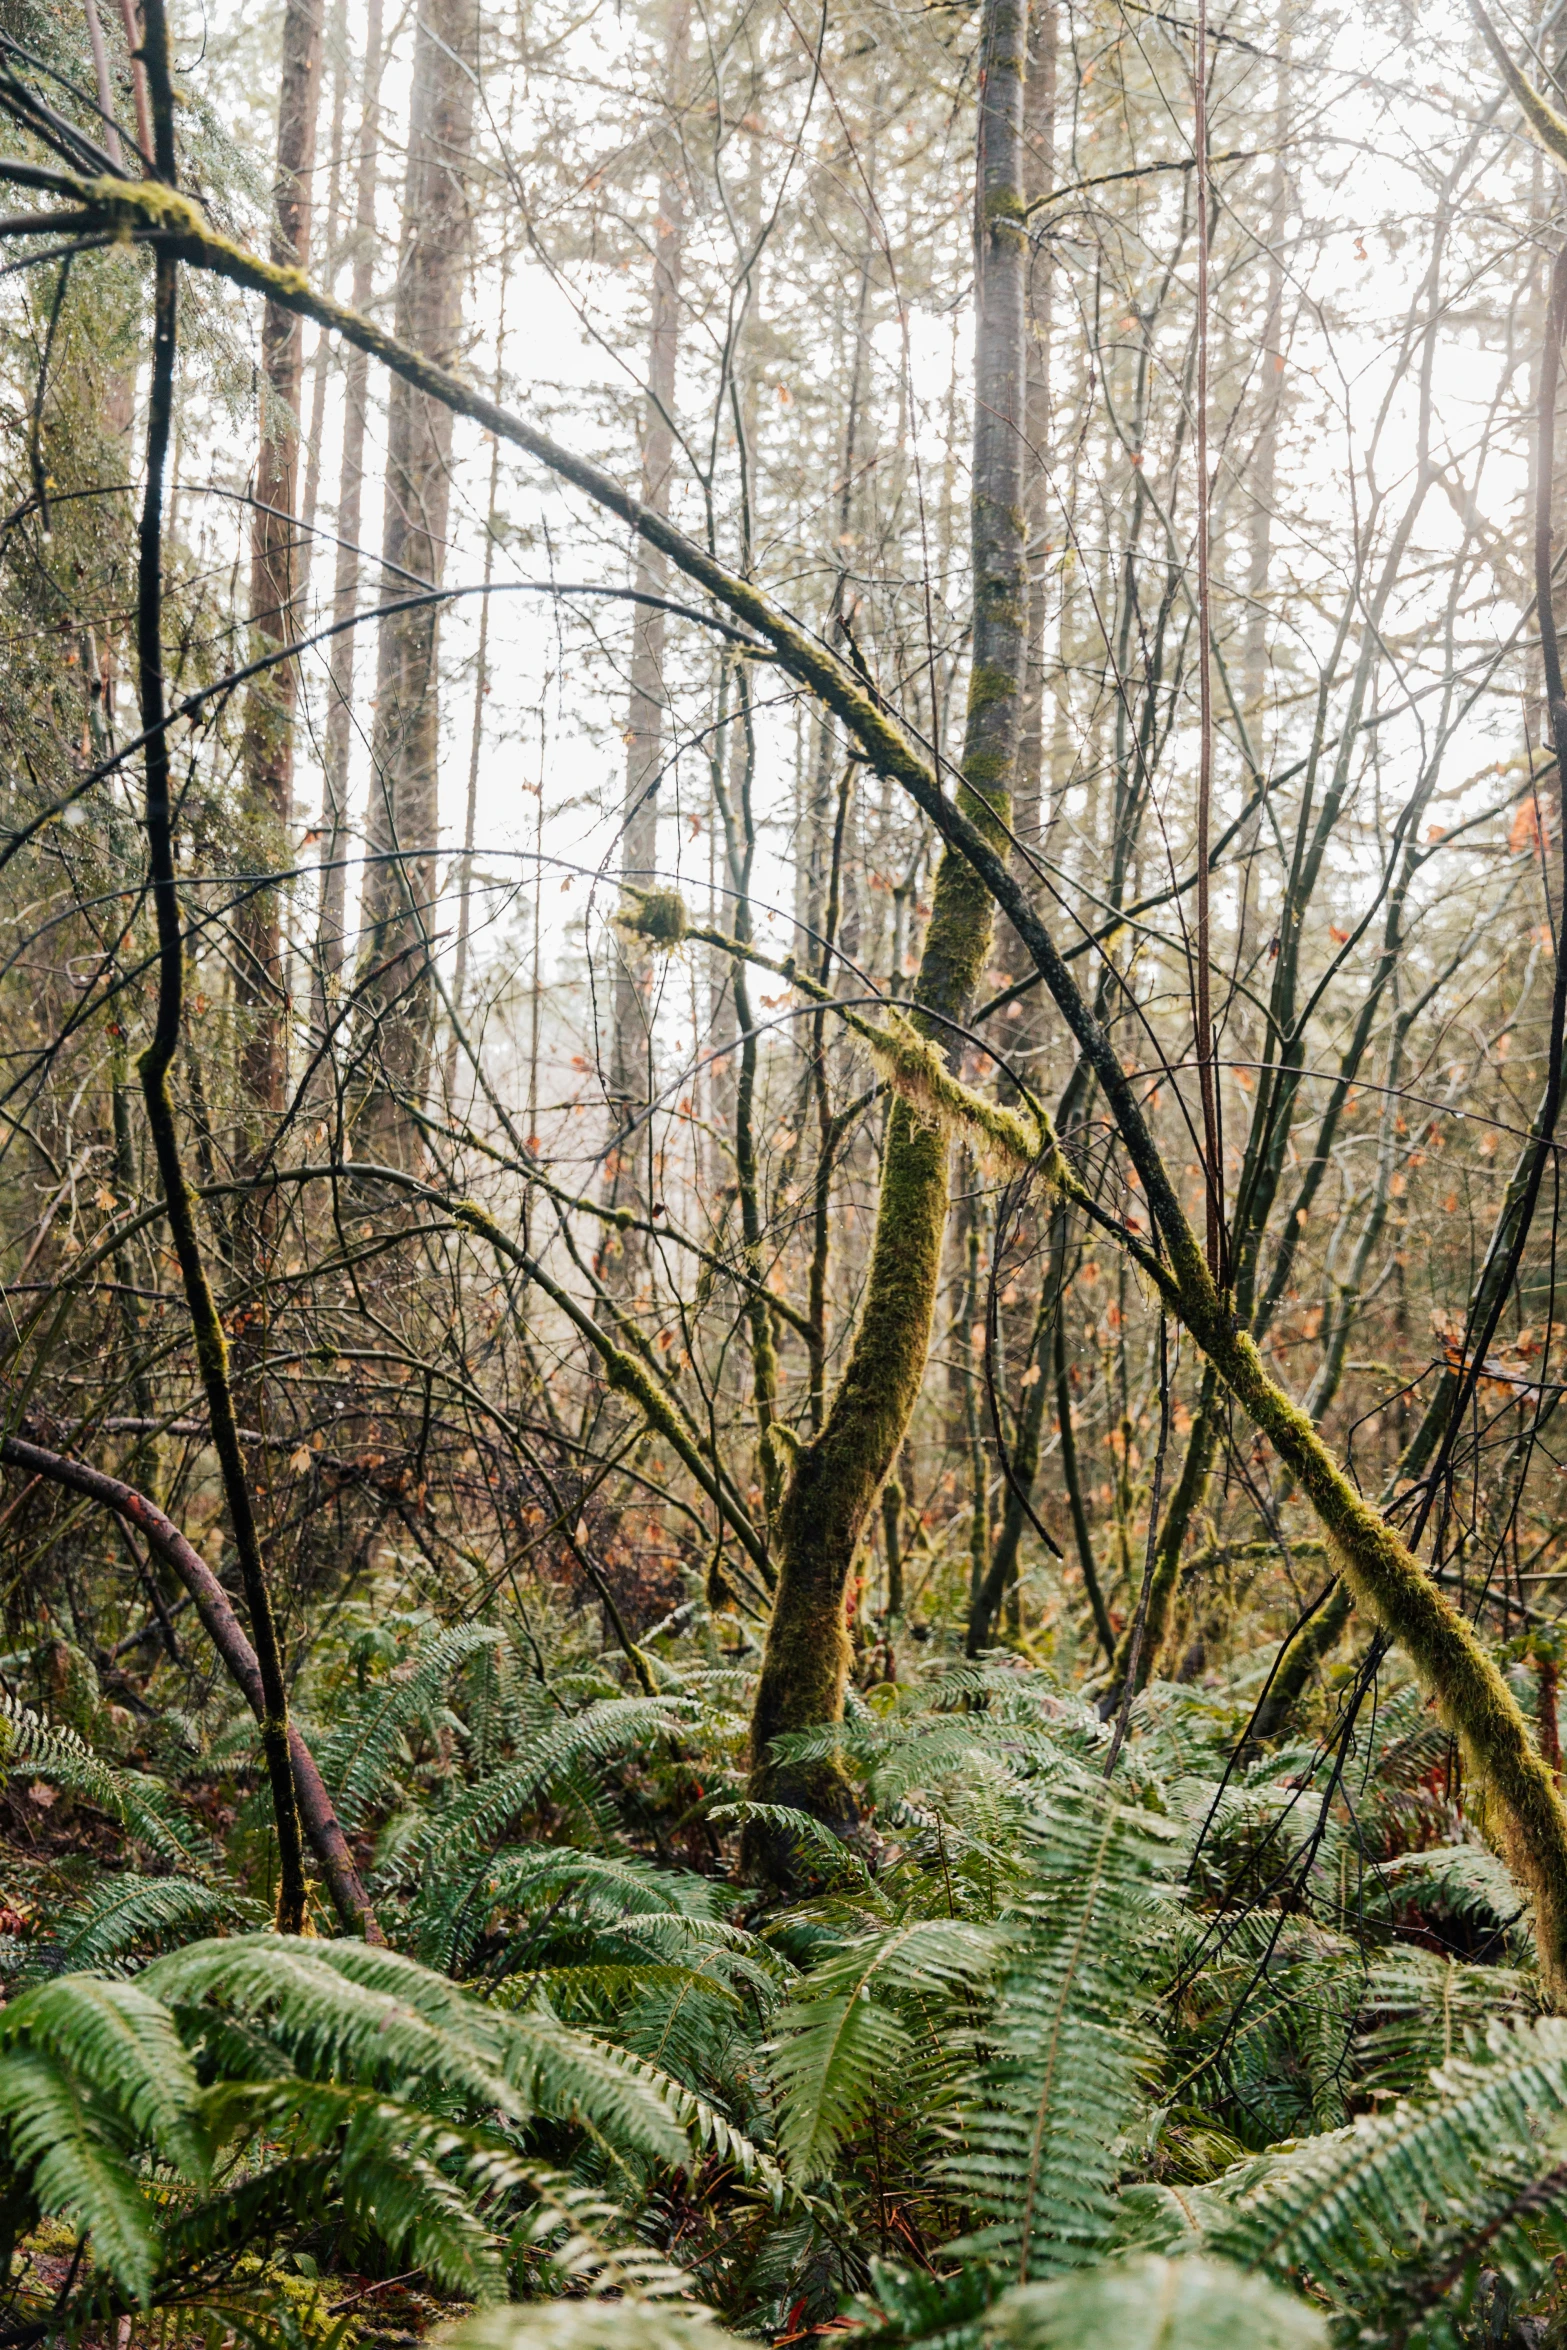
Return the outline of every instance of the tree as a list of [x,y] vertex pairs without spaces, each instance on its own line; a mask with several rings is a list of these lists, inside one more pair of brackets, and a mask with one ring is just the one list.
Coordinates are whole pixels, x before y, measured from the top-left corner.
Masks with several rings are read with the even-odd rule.
[[[439,830],[438,606],[431,599],[380,623],[367,850],[361,1002],[367,1026],[355,1049],[366,1067],[362,1128],[378,1153],[402,1160],[418,1153],[405,1105],[425,1093],[433,1035],[434,992],[429,965]],[[463,275],[470,229],[468,173],[473,138],[477,15],[471,0],[447,0],[420,21],[414,52],[413,89],[394,310],[398,338],[443,366],[455,358],[461,331]],[[406,601],[409,585],[439,587],[446,563],[452,433],[451,407],[397,378],[390,395],[382,559],[386,599]]]
[[[250,598],[253,639],[258,657],[295,640],[301,627],[294,586],[300,544],[297,518],[303,321],[270,299],[263,307],[259,451],[252,518]],[[322,0],[295,0],[284,11],[270,258],[277,268],[309,270],[312,194],[322,62]],[[273,887],[256,891],[237,926],[236,1000],[251,1029],[242,1051],[242,1079],[251,1104],[241,1163],[252,1163],[270,1120],[282,1109],[287,1078],[288,984],[283,955],[280,891]],[[296,669],[286,660],[268,669],[249,690],[242,754],[258,861],[282,871],[289,863]]]

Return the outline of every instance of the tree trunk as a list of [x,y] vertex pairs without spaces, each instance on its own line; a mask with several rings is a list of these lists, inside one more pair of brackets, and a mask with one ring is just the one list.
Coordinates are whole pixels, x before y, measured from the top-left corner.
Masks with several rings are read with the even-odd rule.
[[[335,293],[341,252],[343,161],[348,73],[347,17],[346,0],[334,0],[326,41],[332,64],[332,93],[327,172],[327,205],[322,243],[323,281]],[[300,513],[302,523],[295,593],[300,611],[308,615],[315,548],[315,526],[319,501],[327,383],[333,340],[322,332],[312,357],[309,415],[305,430],[305,475]]]
[[[878,1491],[892,1467],[922,1383],[938,1292],[949,1199],[949,1139],[899,1098],[889,1120],[872,1257],[859,1330],[821,1432],[799,1455],[778,1518],[779,1579],[751,1726],[751,1789],[757,1800],[795,1805],[846,1829],[857,1815],[853,1791],[836,1758],[806,1763],[771,1757],[778,1736],[840,1719],[850,1654],[844,1607],[849,1574]],[[1021,457],[1025,241],[1020,227],[1025,18],[1021,0],[986,0],[982,23],[976,231],[978,292],[972,516],[973,604],[972,658],[960,797],[967,815],[1001,849],[1017,759],[1024,641]],[[919,1027],[955,1059],[950,1021],[962,1021],[991,946],[992,918],[989,893],[969,862],[949,850],[939,868],[915,994]],[[761,1874],[789,1875],[788,1840],[751,1831],[746,1861]]]
[[[426,1089],[433,1030],[429,942],[435,919],[439,731],[437,606],[427,605],[381,624],[367,847],[363,1004],[372,1074],[362,1120],[367,1144],[381,1159],[412,1164],[421,1146],[397,1096],[422,1097]],[[466,181],[473,136],[477,12],[473,0],[431,0],[418,23],[395,309],[396,334],[444,365],[457,356],[470,219]],[[387,595],[406,593],[408,571],[438,586],[445,570],[453,422],[448,406],[395,379],[390,392],[383,548]]]
[[[1044,238],[1030,249],[1026,265],[1024,509],[1027,534],[1028,609],[1014,828],[1022,848],[1037,851],[1042,844],[1044,784],[1045,633],[1050,540],[1059,537],[1058,495],[1048,473],[1050,422],[1049,353],[1052,245]],[[1029,47],[1023,137],[1023,184],[1025,200],[1032,205],[1048,194],[1053,182],[1057,82],[1058,0],[1032,0],[1029,15]],[[1029,957],[1009,925],[1006,939],[1008,968],[1019,975],[1032,969]],[[1023,1016],[1030,1032],[1038,1029],[1037,994]],[[1020,868],[1025,887],[1037,887],[1031,866]]]
[[[323,1050],[335,1011],[343,956],[347,792],[351,744],[355,632],[344,626],[354,612],[358,595],[369,362],[362,348],[350,346],[344,376],[344,422],[336,520],[337,544],[331,621],[342,630],[331,642],[320,846],[318,934],[312,972],[312,1048]],[[375,246],[375,202],[378,171],[383,0],[367,0],[358,173],[355,203],[352,304],[361,315],[367,313],[373,290]]]
[[[260,442],[252,523],[250,605],[253,654],[270,651],[296,634],[296,500],[299,450],[298,408],[302,381],[302,320],[279,304],[268,300],[262,318]],[[239,1065],[247,1116],[254,1131],[241,1136],[240,1165],[246,1164],[282,1105],[287,1073],[287,994],[281,932],[282,893],[277,887],[248,895],[236,918],[235,996],[244,1026]],[[309,262],[311,194],[322,57],[322,0],[288,0],[284,15],[271,252],[274,265],[305,270]],[[248,861],[258,873],[287,870],[292,788],[293,719],[298,680],[292,663],[283,663],[253,683],[246,700],[242,752],[246,799]]]
[[[641,435],[640,498],[653,511],[667,516],[674,451],[673,423],[680,320],[680,286],[685,207],[678,141],[668,129],[662,147],[655,219],[647,375]],[[663,750],[665,614],[645,606],[634,606],[621,845],[623,882],[650,889],[656,878],[660,771]],[[614,1112],[622,1121],[650,1099],[648,953],[628,938],[616,941],[611,1082]],[[665,78],[666,115],[675,115],[687,45],[689,18],[688,0],[670,0]],[[646,1185],[638,1180],[641,1151],[634,1141],[625,1153],[610,1153],[606,1194],[611,1205],[631,1205],[647,1213]],[[635,545],[634,587],[642,595],[668,594],[668,559],[640,536]],[[606,1269],[631,1267],[630,1235],[605,1259]]]

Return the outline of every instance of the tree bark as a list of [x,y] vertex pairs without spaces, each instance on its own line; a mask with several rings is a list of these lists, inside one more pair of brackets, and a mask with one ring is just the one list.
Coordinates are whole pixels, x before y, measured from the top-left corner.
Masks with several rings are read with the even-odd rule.
[[[899,1098],[889,1120],[872,1257],[862,1313],[851,1356],[820,1432],[799,1455],[778,1516],[779,1579],[751,1724],[751,1789],[755,1799],[800,1807],[841,1828],[852,1826],[857,1806],[846,1775],[836,1758],[806,1763],[772,1756],[779,1736],[840,1719],[850,1655],[844,1608],[849,1575],[878,1491],[892,1468],[923,1379],[938,1291],[949,1201],[949,1137]],[[1021,487],[1025,238],[1021,186],[1025,16],[1022,0],[987,0],[982,21],[976,220],[978,298],[972,514],[973,638],[959,804],[1002,855],[1018,752],[1025,593]],[[970,863],[948,850],[940,864],[915,992],[918,1027],[955,1060],[951,1022],[964,1020],[992,941],[991,897]],[[759,1874],[789,1877],[793,1859],[787,1840],[754,1828],[747,1836],[747,1862]]]
[[[1052,527],[1059,519],[1047,465],[1050,430],[1049,350],[1053,246],[1043,238],[1030,248],[1026,265],[1025,304],[1024,512],[1027,531],[1027,620],[1014,829],[1023,849],[1037,851],[1042,844],[1044,796],[1045,627]],[[1058,0],[1031,0],[1023,138],[1023,190],[1030,206],[1048,194],[1053,183],[1057,84]],[[1008,928],[1008,968],[1019,975],[1031,967],[1025,949]],[[1037,1004],[1031,1001],[1022,1014],[1028,1042],[1036,1041]],[[1024,887],[1038,887],[1031,867],[1019,860]]]
[[[382,1157],[410,1165],[421,1155],[417,1133],[397,1095],[421,1098],[426,1090],[433,1033],[430,936],[435,920],[439,729],[438,608],[432,605],[385,620],[380,629],[365,891],[365,1015],[376,1030],[364,1127]],[[431,0],[417,27],[395,311],[396,333],[445,365],[455,357],[462,327],[462,291],[470,225],[467,179],[473,136],[477,23],[475,0]],[[446,563],[453,415],[446,405],[395,379],[389,401],[383,554],[391,594],[405,589],[408,570],[438,586]]]
[[[263,311],[259,450],[252,524],[250,607],[253,658],[289,641],[297,632],[296,596],[299,405],[302,382],[302,320],[276,302],[268,300]],[[240,1165],[248,1163],[282,1105],[287,1069],[287,991],[281,930],[282,893],[272,886],[247,895],[236,918],[235,998],[244,1026],[240,1072],[251,1131],[241,1137]],[[270,256],[276,267],[306,269],[309,263],[311,201],[322,57],[322,0],[288,0],[285,8]],[[252,684],[247,696],[242,746],[249,856],[258,872],[286,870],[292,795],[293,720],[298,680],[292,663],[283,663]]]
[[[673,425],[680,322],[680,284],[686,200],[678,141],[667,121],[661,146],[653,254],[647,373],[641,433],[641,499],[651,510],[667,516],[675,445]],[[656,875],[660,769],[663,752],[665,613],[640,605],[634,606],[621,843],[621,879],[633,887],[652,888]],[[625,937],[616,943],[611,1082],[614,1112],[623,1121],[649,1099],[649,953]],[[664,108],[671,119],[676,112],[688,38],[689,0],[669,0]],[[647,1207],[635,1145],[628,1153],[611,1153],[607,1183],[608,1204]],[[641,595],[668,594],[668,558],[641,536],[635,544],[634,586]],[[629,1244],[606,1260],[606,1269],[630,1266]]]
[[[343,157],[349,72],[346,0],[334,0],[324,41],[333,67],[327,171],[327,205],[321,246],[324,283],[335,289],[341,256]],[[320,495],[322,447],[325,435],[325,402],[332,348],[329,337],[320,335],[312,358],[309,415],[305,430],[305,472],[300,513],[301,527],[295,598],[301,613],[308,613],[316,543],[315,527]]]
[[[368,389],[368,357],[361,347],[351,345],[344,373],[344,419],[336,521],[337,541],[331,622],[341,630],[331,641],[320,846],[318,933],[312,968],[312,1048],[322,1051],[336,1010],[343,955],[347,805],[352,728],[355,631],[345,627],[357,604]],[[379,152],[383,0],[367,0],[358,170],[353,237],[352,302],[361,315],[369,309],[374,283],[375,208]]]

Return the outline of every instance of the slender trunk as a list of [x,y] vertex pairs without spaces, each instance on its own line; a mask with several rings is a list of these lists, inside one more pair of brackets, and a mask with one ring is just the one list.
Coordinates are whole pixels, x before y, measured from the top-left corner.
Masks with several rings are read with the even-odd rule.
[[886,1559],[887,1584],[886,1597],[886,1624],[889,1637],[894,1627],[901,1623],[905,1606],[904,1577],[905,1546],[904,1541],[904,1487],[896,1475],[890,1475],[883,1487],[880,1503]]
[[[138,537],[138,686],[145,745],[145,815],[149,878],[157,931],[157,1007],[152,1035],[138,1065],[170,1233],[177,1259],[251,1623],[264,1703],[259,1724],[273,1803],[279,1855],[278,1926],[289,1933],[303,1929],[306,1900],[299,1827],[290,1759],[288,1707],[281,1649],[238,1434],[227,1367],[227,1342],[203,1262],[192,1199],[181,1156],[169,1074],[179,1043],[183,1018],[184,940],[174,850],[174,805],[162,639],[164,501],[173,418],[179,261],[166,247],[157,254],[144,490]],[[175,187],[174,98],[163,0],[145,0],[145,60],[155,127],[154,161],[160,181]]]
[[[268,301],[262,317],[260,440],[251,544],[250,612],[253,654],[268,652],[296,634],[298,415],[302,378],[302,320],[278,303]],[[242,1024],[240,1071],[243,1094],[240,1166],[251,1163],[282,1105],[287,1073],[287,992],[282,939],[282,891],[271,887],[248,894],[236,918],[235,1000]],[[311,201],[322,50],[322,0],[288,0],[285,7],[270,258],[276,267],[308,269]],[[296,672],[284,662],[253,683],[247,695],[241,752],[246,794],[247,859],[258,873],[288,868]]]
[[[341,246],[342,176],[348,73],[346,0],[334,0],[327,45],[332,55],[332,87],[326,220],[322,242],[323,278],[329,290],[335,290]],[[310,414],[305,436],[306,464],[301,510],[301,541],[297,568],[296,597],[301,613],[308,613],[315,546],[314,528],[318,509],[331,339],[324,333],[319,337],[311,365]]]
[[[1022,851],[1038,853],[1043,839],[1046,672],[1045,646],[1050,558],[1046,550],[1059,531],[1059,493],[1049,476],[1051,281],[1055,246],[1043,236],[1029,250],[1025,296],[1026,365],[1024,474],[1027,541],[1027,618],[1014,829]],[[1024,195],[1031,207],[1048,194],[1053,183],[1058,50],[1058,0],[1031,0],[1023,138]],[[1008,1039],[1009,1059],[1017,1046],[1038,1043],[1040,1023],[1037,992],[1018,1013],[1019,1025]],[[1007,970],[1017,977],[1032,968],[1026,951],[1009,924],[1004,934]],[[1019,878],[1032,895],[1039,883],[1027,856],[1019,859]]]
[[[365,883],[364,1013],[373,1072],[361,1122],[374,1154],[395,1164],[414,1164],[421,1152],[417,1131],[398,1098],[422,1099],[427,1087],[435,1000],[429,962],[435,919],[439,730],[438,608],[429,604],[381,623]],[[395,314],[397,335],[447,366],[457,355],[470,221],[467,181],[473,139],[477,26],[476,0],[432,0],[420,16],[416,36]],[[446,563],[452,443],[451,409],[398,379],[390,392],[383,548],[389,595],[405,587],[408,570],[438,586]]]
[[1241,670],[1243,702],[1256,739],[1269,672],[1267,590],[1270,580],[1280,427],[1283,410],[1283,244],[1287,221],[1288,184],[1284,155],[1290,111],[1289,8],[1280,8],[1275,37],[1279,58],[1274,127],[1275,147],[1263,234],[1267,250],[1261,349],[1258,360],[1260,417],[1255,450],[1246,475],[1245,489],[1248,500],[1246,605]]
[[[350,346],[344,374],[344,420],[336,521],[337,539],[331,621],[342,630],[331,642],[324,761],[324,796],[320,830],[319,928],[312,968],[312,1049],[322,1050],[336,1007],[343,957],[347,796],[351,747],[355,631],[344,626],[354,613],[358,595],[369,362],[362,348]],[[358,172],[354,226],[352,305],[363,316],[368,310],[373,290],[376,186],[378,173],[383,0],[367,0]]]
[[[500,441],[492,436],[483,561],[483,583],[475,671],[474,698],[464,820],[463,847],[458,870],[458,918],[451,1000],[460,1022],[464,1013],[470,946],[473,855],[475,847],[478,785],[483,745],[485,703],[489,692],[489,659],[490,595],[498,519]],[[505,309],[510,267],[502,276],[496,350],[495,391],[498,400],[502,389],[506,324]],[[448,1040],[444,1086],[449,1102],[453,1097],[457,1074],[458,1041],[455,1026]]]
[[[1157,1536],[1136,1666],[1136,1686],[1139,1690],[1158,1673],[1174,1622],[1185,1543],[1193,1521],[1206,1496],[1219,1434],[1222,1410],[1218,1378],[1211,1365],[1206,1364],[1181,1471]],[[1119,1643],[1103,1708],[1108,1715],[1118,1705],[1131,1662],[1132,1637],[1130,1627]]]
[[[668,515],[675,442],[673,426],[678,355],[685,195],[677,140],[665,134],[653,231],[653,256],[647,374],[641,434],[641,500],[651,511]],[[634,888],[651,888],[656,878],[660,772],[663,750],[665,615],[661,610],[634,606],[621,845],[623,882]],[[625,1119],[650,1098],[649,955],[626,937],[616,942],[611,1084],[615,1113]],[[670,0],[665,78],[666,109],[673,116],[678,106],[689,28],[688,0]],[[610,1154],[607,1193],[609,1203],[647,1210],[646,1185],[638,1180],[639,1152],[635,1145],[626,1153]],[[634,585],[639,594],[661,596],[668,593],[668,563],[661,551],[639,536],[635,543]],[[628,1239],[618,1256],[605,1260],[628,1273],[634,1259]]]
[[1056,1409],[1063,1471],[1078,1558],[1099,1641],[1107,1659],[1113,1661],[1116,1643],[1113,1627],[1098,1572],[1076,1450],[1064,1310],[1057,1309],[1053,1353]]
[[[984,1327],[979,1320],[982,1238],[977,1203],[970,1207],[966,1244],[966,1272],[960,1321],[959,1350],[963,1365],[963,1435],[970,1475],[970,1619],[979,1608],[986,1581],[990,1547],[989,1466],[980,1413],[979,1382],[974,1363],[974,1333]],[[971,1184],[977,1177],[977,1170],[967,1161]]]
[[137,0],[118,0],[127,48],[131,58],[131,75],[138,144],[144,162],[143,168],[151,168],[154,156],[154,136],[149,108],[147,76],[141,53],[144,33],[138,19]]
[[[489,656],[490,588],[493,570],[499,467],[499,442],[493,443],[483,566],[483,587],[475,665],[474,697],[464,818],[463,846],[458,868],[458,921],[451,997],[460,1020],[464,1009],[470,947],[472,872],[476,835],[477,793],[483,745],[484,703],[489,690]],[[453,1095],[457,1074],[458,1039],[455,1028],[448,1039],[444,1082],[449,1101]]]
[[[844,1615],[848,1581],[870,1511],[896,1457],[922,1383],[939,1286],[949,1198],[949,1143],[899,1098],[888,1122],[876,1229],[859,1330],[821,1431],[800,1453],[778,1516],[779,1581],[751,1723],[751,1790],[762,1800],[795,1804],[846,1828],[857,1814],[853,1791],[837,1759],[804,1765],[772,1757],[778,1735],[840,1718],[851,1650]],[[1025,24],[1020,0],[986,0],[982,25],[976,233],[978,300],[972,512],[973,608],[972,656],[960,799],[968,817],[1001,853],[1018,749],[1024,617],[1021,451],[1025,241],[1021,227],[1021,143]],[[939,869],[915,993],[920,1027],[947,1052],[991,947],[990,895],[969,861],[948,851]],[[760,1873],[790,1875],[793,1857],[777,1837],[752,1833],[746,1859]]]

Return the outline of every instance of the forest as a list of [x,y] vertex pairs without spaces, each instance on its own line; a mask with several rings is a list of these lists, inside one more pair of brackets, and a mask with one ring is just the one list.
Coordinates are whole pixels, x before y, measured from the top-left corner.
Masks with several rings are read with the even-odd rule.
[[0,2350],[794,2350],[1560,2350],[1567,2341],[1567,1297],[1560,1294],[1566,1046],[1567,8],[1430,0],[0,0],[0,1816]]

